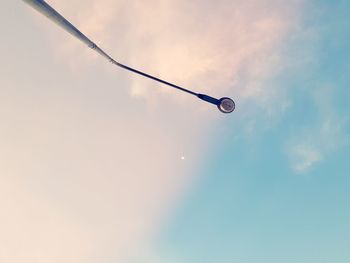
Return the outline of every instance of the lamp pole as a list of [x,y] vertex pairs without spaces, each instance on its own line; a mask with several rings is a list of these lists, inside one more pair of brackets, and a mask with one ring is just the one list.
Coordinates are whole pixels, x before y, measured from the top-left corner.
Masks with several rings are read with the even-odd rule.
[[174,88],[187,93],[193,95],[202,100],[212,104],[216,105],[221,112],[226,113],[230,113],[234,111],[235,107],[235,103],[231,98],[225,97],[217,99],[205,94],[200,94],[171,83],[128,66],[121,63],[115,60],[92,41],[60,14],[56,10],[43,0],[22,0],[27,3],[61,27],[69,33],[78,39],[113,64],[119,67],[140,75]]

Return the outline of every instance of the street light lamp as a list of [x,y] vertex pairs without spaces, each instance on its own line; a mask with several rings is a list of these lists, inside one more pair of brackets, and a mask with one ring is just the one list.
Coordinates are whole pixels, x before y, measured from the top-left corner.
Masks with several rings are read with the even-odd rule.
[[216,105],[221,112],[226,113],[230,113],[234,111],[235,107],[235,103],[231,98],[225,97],[218,99],[212,97],[204,94],[197,93],[161,79],[140,71],[118,62],[111,57],[87,37],[72,24],[66,19],[47,3],[43,0],[22,0],[50,19],[55,23],[60,26],[64,29],[69,33],[74,36],[89,47],[94,50],[103,57],[113,64],[119,67],[161,83],[177,89],[195,96],[206,102]]

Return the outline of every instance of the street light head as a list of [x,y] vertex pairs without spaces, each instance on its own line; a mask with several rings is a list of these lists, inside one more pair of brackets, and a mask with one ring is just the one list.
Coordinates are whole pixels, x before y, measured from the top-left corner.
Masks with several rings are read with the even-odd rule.
[[224,97],[219,100],[219,104],[217,104],[218,109],[222,112],[225,113],[230,113],[234,111],[235,109],[235,103],[232,99],[227,97]]

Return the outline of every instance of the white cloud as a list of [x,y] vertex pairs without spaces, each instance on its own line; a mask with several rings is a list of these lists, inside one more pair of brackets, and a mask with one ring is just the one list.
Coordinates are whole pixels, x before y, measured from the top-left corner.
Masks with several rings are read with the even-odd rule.
[[[76,24],[90,37],[97,41],[117,59],[130,65],[184,86],[194,89],[199,92],[207,92],[219,96],[230,95],[241,100],[252,99],[266,110],[271,112],[271,105],[286,104],[281,98],[281,91],[265,84],[285,66],[285,62],[279,51],[287,34],[297,26],[299,11],[304,1],[296,0],[287,2],[272,0],[258,1],[254,0],[218,1],[161,1],[157,0],[145,1],[116,1],[106,0],[102,2],[92,1],[84,2],[70,18]],[[186,100],[187,97],[178,96],[168,88],[154,89],[155,83],[139,78],[132,78],[130,94],[151,100],[164,92],[176,99]],[[60,48],[60,58],[63,53],[69,56],[69,60],[74,61],[77,53],[82,52],[81,45],[72,39],[62,46],[55,45],[62,36],[55,33],[54,42],[55,49]],[[63,1],[53,1],[54,6],[60,7],[64,14],[71,14],[71,7]],[[86,50],[87,58],[95,57],[90,50]]]
[[336,113],[332,96],[332,89],[328,87],[318,89],[313,95],[313,99],[317,108],[320,118],[319,122],[314,123],[305,129],[303,129],[290,140],[287,150],[291,160],[293,169],[297,172],[303,173],[308,171],[318,163],[337,150],[345,146],[349,143],[349,135],[346,133],[345,128],[349,123],[349,119],[345,117],[342,117]]
[[301,173],[305,172],[322,159],[322,156],[319,150],[308,144],[297,144],[290,149],[291,153],[289,153],[293,156],[294,162],[293,167],[296,172],[300,172]]

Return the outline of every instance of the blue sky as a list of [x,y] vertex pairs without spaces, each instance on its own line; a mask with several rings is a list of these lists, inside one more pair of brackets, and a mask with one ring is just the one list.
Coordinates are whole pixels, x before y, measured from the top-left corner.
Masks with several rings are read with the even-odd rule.
[[0,44],[2,55],[0,86],[0,230],[0,262],[67,262],[188,263],[327,262],[346,263],[350,261],[349,163],[350,159],[350,99],[349,2],[343,1],[221,0],[217,1],[157,0],[137,1],[53,0],[47,1],[119,61],[194,90],[218,97],[231,96],[236,100],[237,110],[229,115],[223,115],[213,107],[186,95],[116,69],[48,20],[20,1],[6,2],[0,12],[0,27],[4,36]]
[[[228,119],[231,134],[218,137],[216,144],[200,169],[201,181],[178,209],[175,217],[162,236],[159,249],[167,262],[239,262],[243,263],[260,262],[349,262],[350,228],[349,190],[350,182],[349,174],[350,96],[349,85],[350,81],[349,68],[350,20],[347,14],[350,4],[345,1],[312,1],[303,12],[303,31],[313,33],[296,39],[291,36],[284,51],[298,60],[306,54],[313,58],[293,69],[281,72],[271,83],[286,89],[291,102],[286,111],[281,113],[271,126],[268,119],[255,115],[258,123],[251,135],[247,136],[244,129],[244,121],[235,116]],[[293,143],[309,139],[305,136],[316,138],[310,140],[311,146],[322,153],[322,158],[303,171],[293,169],[293,161],[288,157],[289,143],[292,137]],[[323,122],[328,122],[336,131],[321,135]],[[240,114],[239,103],[236,115]],[[322,136],[322,141],[318,142],[318,136]],[[175,255],[176,261],[169,260]]]

